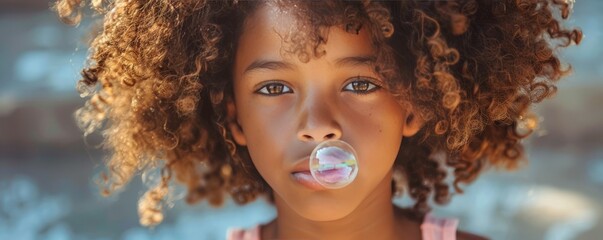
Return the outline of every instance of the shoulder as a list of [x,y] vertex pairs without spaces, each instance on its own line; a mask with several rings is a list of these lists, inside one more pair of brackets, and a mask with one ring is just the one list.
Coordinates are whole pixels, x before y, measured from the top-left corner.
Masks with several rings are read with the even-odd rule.
[[459,220],[454,218],[443,218],[435,217],[428,213],[425,217],[421,227],[423,239],[432,240],[487,240],[487,238],[466,232],[457,230],[459,222]]
[[260,225],[256,225],[250,229],[238,228],[235,227],[227,229],[226,238],[228,240],[260,240]]
[[459,240],[487,240],[489,239],[478,235],[476,235],[472,234],[467,232],[461,231],[457,231],[456,235],[456,239]]

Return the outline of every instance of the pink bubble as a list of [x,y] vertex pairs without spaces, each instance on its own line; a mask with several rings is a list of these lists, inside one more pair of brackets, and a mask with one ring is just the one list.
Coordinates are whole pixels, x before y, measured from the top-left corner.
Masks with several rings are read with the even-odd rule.
[[330,140],[321,143],[314,149],[310,158],[310,171],[313,178],[319,183],[325,187],[331,189],[338,189],[346,186],[353,182],[357,175],[358,169],[358,163],[355,151],[352,146],[345,142],[340,140]]

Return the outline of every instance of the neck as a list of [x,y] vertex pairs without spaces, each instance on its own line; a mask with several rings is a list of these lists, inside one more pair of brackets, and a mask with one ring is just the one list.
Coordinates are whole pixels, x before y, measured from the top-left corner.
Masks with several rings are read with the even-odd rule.
[[275,204],[278,212],[278,216],[274,221],[267,225],[263,232],[264,239],[344,239],[348,240],[361,239],[401,239],[401,236],[406,234],[411,227],[412,223],[400,215],[396,214],[395,207],[392,202],[391,197],[391,188],[390,186],[391,178],[385,177],[385,184],[381,184],[365,199],[361,203],[358,207],[349,214],[341,219],[330,221],[313,221],[305,218],[296,213],[293,209],[289,208],[285,202],[275,194]]

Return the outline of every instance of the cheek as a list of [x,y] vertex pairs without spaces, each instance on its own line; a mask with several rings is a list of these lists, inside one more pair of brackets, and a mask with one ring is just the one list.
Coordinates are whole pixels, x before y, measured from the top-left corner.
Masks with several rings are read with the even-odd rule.
[[294,126],[295,121],[294,117],[295,115],[292,111],[293,108],[283,105],[264,105],[258,104],[254,105],[250,105],[246,107],[246,111],[243,113],[245,117],[245,125],[244,127],[245,135],[250,138],[250,144],[257,142],[259,146],[266,147],[280,147],[277,149],[283,149],[285,143],[294,139],[295,135]]
[[404,125],[404,118],[405,112],[393,98],[387,94],[382,94],[369,101],[349,100],[345,109],[348,109],[345,117],[348,122],[347,126],[354,129],[346,129],[346,132],[352,133],[361,138],[364,136],[371,136],[378,139],[384,138],[388,139],[395,138],[402,136]]
[[358,107],[356,112],[357,116],[350,119],[351,123],[350,126],[354,126],[354,130],[348,130],[347,132],[354,135],[349,138],[354,141],[354,145],[359,156],[359,160],[360,170],[359,175],[363,178],[371,179],[371,181],[379,181],[391,168],[399,150],[402,139],[404,111],[395,101],[384,101],[381,99],[380,103]]
[[269,175],[274,173],[278,170],[283,169],[284,160],[286,156],[285,151],[287,148],[287,143],[291,142],[296,137],[292,134],[293,120],[287,109],[280,106],[271,107],[258,104],[252,105],[250,104],[243,107],[240,113],[242,117],[241,122],[247,141],[247,148],[254,164],[258,170],[266,180],[270,182],[271,177]]

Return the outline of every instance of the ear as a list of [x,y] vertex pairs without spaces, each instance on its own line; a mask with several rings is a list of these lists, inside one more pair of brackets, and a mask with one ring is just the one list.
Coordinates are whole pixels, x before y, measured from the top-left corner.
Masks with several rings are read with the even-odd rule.
[[422,118],[416,113],[414,109],[410,111],[407,113],[405,121],[405,126],[403,130],[403,136],[408,137],[410,137],[416,134],[423,126],[425,122],[423,118]]
[[240,145],[245,147],[247,143],[246,138],[242,129],[242,128],[238,122],[237,116],[236,113],[236,107],[234,102],[231,98],[227,98],[226,100],[227,108],[227,122],[228,126],[227,126],[231,133],[235,142]]

